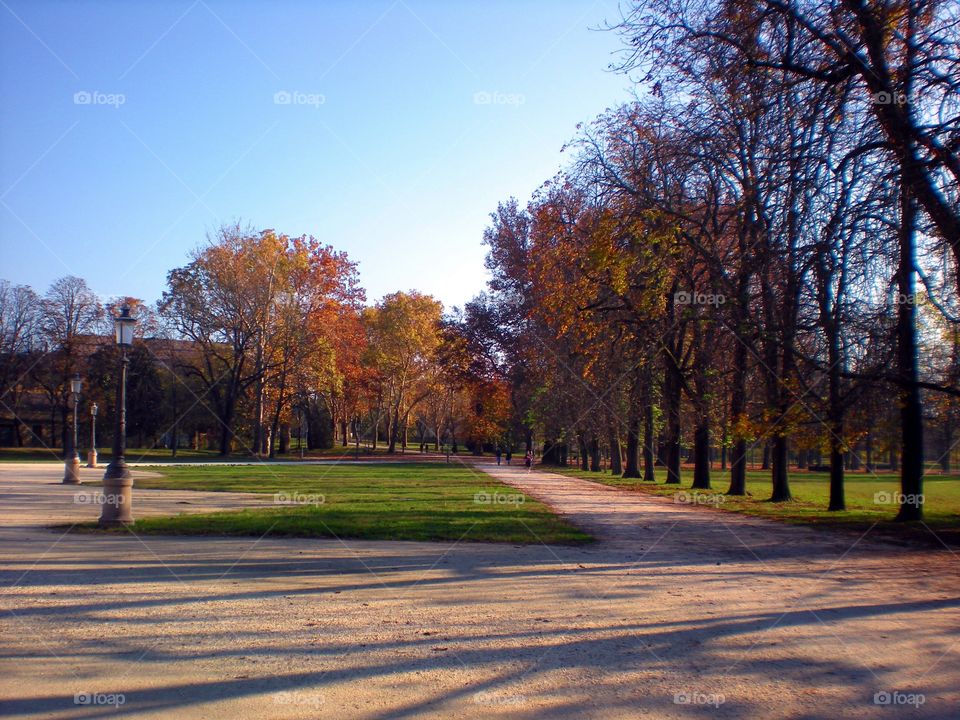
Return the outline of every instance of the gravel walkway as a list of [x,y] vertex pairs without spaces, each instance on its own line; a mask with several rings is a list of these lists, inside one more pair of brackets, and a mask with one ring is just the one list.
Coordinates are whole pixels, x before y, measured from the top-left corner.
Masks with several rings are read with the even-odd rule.
[[[768,718],[957,718],[960,714],[960,558],[946,551],[911,549],[726,514],[519,467],[478,466],[527,494],[536,496],[600,538],[586,547],[237,538],[181,538],[61,534],[45,524],[96,518],[96,508],[73,502],[77,489],[57,484],[63,467],[33,463],[0,465],[0,716],[59,718],[137,717],[214,718],[634,718],[745,717]],[[135,490],[136,516],[243,506],[265,502],[262,495]]]

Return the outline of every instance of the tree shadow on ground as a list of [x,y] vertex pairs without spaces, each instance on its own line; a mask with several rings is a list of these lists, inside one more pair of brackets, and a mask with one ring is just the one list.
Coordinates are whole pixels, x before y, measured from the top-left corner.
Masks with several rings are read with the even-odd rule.
[[[717,616],[667,617],[651,611],[649,621],[615,617],[657,591],[695,581],[697,586],[761,583],[775,573],[808,593],[817,572],[794,569],[779,575],[778,560],[839,561],[836,548],[807,548],[805,553],[768,544],[744,552],[741,541],[707,549],[677,565],[676,549],[662,543],[646,553],[594,549],[463,545],[453,549],[421,543],[287,542],[278,547],[303,556],[276,557],[278,548],[266,541],[257,549],[274,556],[248,558],[240,554],[247,546],[233,539],[198,543],[196,552],[183,551],[183,538],[72,538],[70,561],[81,569],[63,568],[65,561],[7,561],[1,575],[4,587],[17,589],[13,611],[18,620],[54,634],[59,624],[68,623],[72,634],[87,629],[87,641],[74,641],[58,658],[66,666],[115,666],[124,673],[132,664],[153,677],[170,663],[245,662],[255,677],[199,678],[146,689],[115,690],[125,694],[124,713],[197,711],[226,698],[271,703],[268,714],[283,716],[287,710],[307,716],[353,713],[367,718],[413,718],[454,708],[479,716],[507,713],[511,717],[636,716],[641,713],[693,715],[707,708],[677,705],[672,694],[689,690],[721,693],[730,677],[738,688],[775,680],[784,686],[785,702],[799,703],[795,716],[827,717],[843,709],[831,699],[824,707],[799,696],[811,687],[835,687],[861,714],[889,672],[876,673],[838,646],[837,633],[866,623],[909,622],[914,640],[945,643],[944,656],[957,638],[929,629],[960,608],[960,596],[885,601],[844,601],[845,586],[807,597],[807,603],[791,608],[717,609]],[[300,599],[321,611],[336,595],[350,600],[350,609],[378,619],[376,610],[361,610],[359,597],[374,602],[376,596],[405,599],[413,611],[428,596],[433,605],[447,604],[474,613],[479,605],[500,614],[475,634],[455,627],[426,636],[414,628],[402,638],[333,637],[309,644],[302,636],[233,630],[224,625],[237,647],[204,651],[201,643],[178,651],[157,642],[167,626],[187,623],[210,607],[223,603],[251,603],[266,610]],[[324,707],[311,715],[310,698],[325,697],[334,688],[394,682],[398,676],[417,684],[416,698],[346,711]],[[64,714],[69,717],[98,718],[116,715],[116,710],[97,706],[74,706],[72,687],[51,697],[28,693],[9,698],[0,707],[6,716]],[[565,618],[550,620],[522,616],[526,593],[545,589],[568,606]],[[729,691],[717,717],[765,716],[769,708],[761,698]],[[251,659],[302,658],[325,669],[265,674]],[[922,679],[933,711],[935,698],[952,690],[950,673],[937,673]],[[166,582],[179,596],[111,594],[110,590]],[[796,632],[807,644],[794,646],[788,639],[772,658],[766,641],[768,630]],[[903,574],[888,556],[876,558],[869,548],[862,558],[871,563],[862,581],[884,577],[874,564],[891,566],[889,578]],[[28,654],[6,634],[0,656],[26,663],[38,653]],[[650,686],[621,687],[623,674],[649,677]],[[81,597],[51,601],[50,591],[77,588]],[[592,683],[556,686],[555,675],[573,676]],[[571,608],[582,610],[582,620],[571,617]]]

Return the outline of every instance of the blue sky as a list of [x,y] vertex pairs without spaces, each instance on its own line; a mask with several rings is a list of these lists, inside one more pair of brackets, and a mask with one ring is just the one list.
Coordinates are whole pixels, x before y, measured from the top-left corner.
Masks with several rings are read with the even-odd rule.
[[311,234],[356,259],[370,301],[397,289],[418,289],[459,305],[484,287],[482,232],[498,202],[514,195],[523,200],[566,162],[560,148],[575,134],[577,124],[628,98],[628,79],[605,70],[620,42],[614,33],[590,30],[618,16],[615,2],[479,2],[401,0],[396,2],[54,2],[0,1],[0,277],[44,291],[53,279],[71,273],[85,278],[102,296],[133,295],[153,301],[163,292],[167,270],[185,263],[189,254],[217,225],[238,220],[292,234]]

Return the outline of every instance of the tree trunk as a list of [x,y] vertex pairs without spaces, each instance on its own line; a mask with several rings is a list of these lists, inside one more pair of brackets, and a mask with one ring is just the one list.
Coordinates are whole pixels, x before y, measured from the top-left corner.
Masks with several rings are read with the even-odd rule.
[[610,468],[613,475],[621,475],[623,471],[622,464],[621,446],[618,434],[615,429],[611,428],[609,435],[610,457],[611,463]]
[[648,399],[644,406],[644,433],[642,454],[644,467],[643,478],[644,482],[655,482],[654,443],[654,417],[652,400]]
[[[923,516],[922,498],[923,486],[923,442],[922,409],[918,380],[916,324],[916,305],[914,301],[915,241],[916,207],[914,199],[904,186],[901,190],[901,220],[899,232],[900,258],[897,276],[900,299],[898,306],[897,341],[897,361],[898,366],[902,449],[901,478],[901,503],[896,521],[920,521]],[[907,173],[914,171],[912,165],[907,166]]]
[[799,449],[797,453],[797,465],[798,469],[806,469],[808,466],[808,449]]
[[831,321],[827,328],[828,339],[829,383],[829,397],[827,415],[830,434],[830,494],[828,511],[845,511],[844,463],[843,461],[845,424],[843,419],[845,414],[841,396],[841,352],[839,334],[836,330],[835,324]]
[[635,478],[639,479],[641,477],[639,465],[640,455],[640,420],[636,408],[632,408],[627,435],[626,460],[626,467],[623,473],[623,478]]
[[577,439],[580,456],[580,469],[583,471],[589,471],[589,454],[586,443],[585,438],[583,433],[577,433]]
[[703,415],[694,430],[694,478],[692,487],[698,489],[711,489],[710,474],[710,436],[709,421]]
[[230,454],[231,434],[230,429],[225,426],[221,426],[219,442],[219,456],[226,456]]
[[50,409],[50,445],[56,447],[56,409],[57,409],[55,404],[51,404]]
[[679,380],[679,370],[673,358],[667,357],[663,394],[664,412],[666,419],[665,434],[664,438],[667,472],[666,484],[680,484],[681,442],[681,386]]
[[66,459],[70,450],[69,416],[69,411],[66,405],[62,405],[60,409],[61,413],[61,446],[63,449],[63,459]]
[[953,439],[954,433],[952,419],[952,412],[948,411],[943,430],[944,440],[944,451],[941,457],[941,468],[943,473],[948,474],[951,472],[951,460],[950,456],[953,446]]
[[592,472],[601,472],[600,453],[600,445],[596,436],[592,436],[589,444],[590,456],[590,465],[589,470]]
[[771,501],[776,502],[782,502],[792,500],[788,478],[788,439],[786,435],[778,432],[774,437],[772,452],[772,481],[773,489]]
[[396,446],[398,437],[399,419],[399,409],[396,409],[390,416],[388,431],[388,454],[394,454],[396,451]]
[[830,494],[828,511],[842,511],[846,509],[845,504],[844,472],[843,457],[843,445],[841,440],[844,427],[843,420],[830,420],[830,427],[833,434],[831,438],[830,467]]
[[733,429],[730,464],[730,484],[726,494],[743,497],[746,493],[747,441],[737,430],[742,428],[746,413],[746,383],[748,372],[748,347],[750,329],[747,322],[749,299],[749,285],[752,272],[746,260],[746,252],[754,241],[750,234],[754,229],[748,225],[739,236],[739,245],[741,256],[741,266],[738,272],[736,301],[733,307],[736,324],[734,328],[736,339],[734,344],[730,404],[730,421]]
[[[255,393],[254,422],[254,432],[252,445],[253,455],[263,455],[264,425],[264,386],[262,377],[259,377],[256,383]],[[261,364],[261,357],[262,349],[258,348],[257,367],[258,373],[262,373]]]
[[224,417],[221,420],[219,444],[219,456],[227,456],[230,452],[233,433],[230,428],[233,413],[232,404],[228,401],[225,407]]

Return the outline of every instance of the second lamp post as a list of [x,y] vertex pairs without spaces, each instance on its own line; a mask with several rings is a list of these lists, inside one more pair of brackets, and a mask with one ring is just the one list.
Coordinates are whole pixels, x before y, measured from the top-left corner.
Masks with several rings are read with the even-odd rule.
[[[71,391],[70,396],[73,406],[73,418],[72,439],[65,455],[65,471],[63,483],[68,484],[80,484],[80,479],[79,471],[80,467],[80,458],[77,450],[78,442],[77,428],[78,424],[78,408],[80,393],[82,389],[82,382],[78,372],[70,382]],[[68,443],[70,437],[68,434]]]
[[92,468],[97,468],[96,433],[96,420],[98,412],[98,405],[94,403],[90,407],[91,421],[91,444],[88,456],[87,467]]

